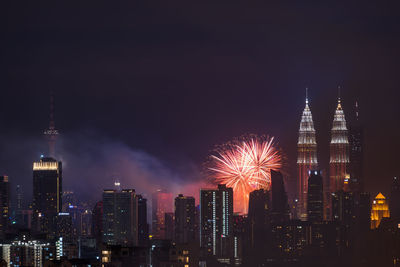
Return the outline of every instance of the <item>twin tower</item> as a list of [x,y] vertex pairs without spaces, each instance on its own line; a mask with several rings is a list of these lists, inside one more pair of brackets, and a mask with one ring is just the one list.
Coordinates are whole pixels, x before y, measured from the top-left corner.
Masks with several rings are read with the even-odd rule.
[[[330,210],[330,194],[339,190],[347,190],[349,179],[348,171],[349,159],[349,141],[344,112],[342,108],[340,97],[339,96],[331,130],[329,173],[329,179],[325,176],[324,183],[324,203],[326,218],[329,218]],[[314,126],[312,115],[309,105],[308,96],[306,95],[305,107],[302,114],[299,131],[299,135],[297,147],[298,151],[297,163],[298,169],[297,198],[298,198],[297,209],[297,218],[303,220],[307,220],[307,198],[309,171],[318,169],[316,133]]]

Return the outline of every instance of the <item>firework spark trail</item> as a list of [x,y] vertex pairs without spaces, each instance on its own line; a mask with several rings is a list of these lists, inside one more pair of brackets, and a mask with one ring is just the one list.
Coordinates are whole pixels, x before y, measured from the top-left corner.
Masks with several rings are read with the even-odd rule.
[[274,138],[265,138],[254,136],[241,138],[241,141],[236,141],[226,144],[215,151],[215,155],[211,155],[211,160],[208,168],[210,172],[210,177],[214,183],[221,184],[225,184],[229,187],[233,188],[234,193],[235,211],[247,213],[248,205],[249,193],[254,190],[259,189],[269,189],[271,182],[270,171],[275,170],[279,171],[282,166],[282,157],[279,150],[275,147]]

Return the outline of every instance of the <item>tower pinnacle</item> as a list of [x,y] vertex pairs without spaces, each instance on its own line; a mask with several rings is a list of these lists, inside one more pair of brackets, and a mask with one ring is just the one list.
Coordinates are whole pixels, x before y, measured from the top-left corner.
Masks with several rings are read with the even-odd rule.
[[306,86],[306,100],[305,101],[308,106],[308,101],[309,103],[308,98],[308,89]]
[[338,102],[337,109],[341,109],[342,108],[341,105],[341,88],[342,87],[338,86]]

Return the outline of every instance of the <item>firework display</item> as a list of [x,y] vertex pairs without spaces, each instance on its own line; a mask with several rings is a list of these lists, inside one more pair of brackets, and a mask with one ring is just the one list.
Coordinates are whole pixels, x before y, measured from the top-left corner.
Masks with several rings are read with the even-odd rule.
[[233,188],[234,192],[235,212],[247,213],[249,193],[254,190],[263,188],[270,189],[271,180],[270,171],[273,170],[279,171],[282,166],[282,156],[280,150],[276,148],[274,138],[256,136],[252,135],[238,139],[218,147],[211,156],[207,168],[211,181],[216,184],[226,184],[226,186]]

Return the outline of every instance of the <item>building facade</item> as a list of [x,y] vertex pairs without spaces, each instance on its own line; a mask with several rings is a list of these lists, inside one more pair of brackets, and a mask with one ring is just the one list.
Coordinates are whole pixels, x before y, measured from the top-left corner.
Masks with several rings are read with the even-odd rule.
[[142,196],[143,195],[138,195],[138,240],[139,246],[146,246],[148,245],[149,237],[149,225],[147,219],[147,199]]
[[50,236],[54,237],[56,228],[56,217],[62,210],[62,163],[52,158],[41,158],[39,162],[34,162],[33,165],[33,219],[32,223],[34,228],[33,231],[39,233],[46,233],[50,238]]
[[200,244],[207,255],[213,255],[222,258],[231,258],[233,251],[233,190],[225,185],[218,185],[218,189],[201,189],[200,194]]
[[175,198],[175,241],[178,243],[190,243],[196,241],[196,233],[195,210],[196,212],[195,203],[195,199],[192,197],[180,195]]
[[316,170],[311,170],[308,182],[307,206],[308,221],[313,222],[323,222],[323,179],[320,171]]
[[138,204],[135,190],[131,189],[123,189],[122,191],[112,190],[104,190],[103,195],[103,242],[109,245],[119,245],[138,246]]

